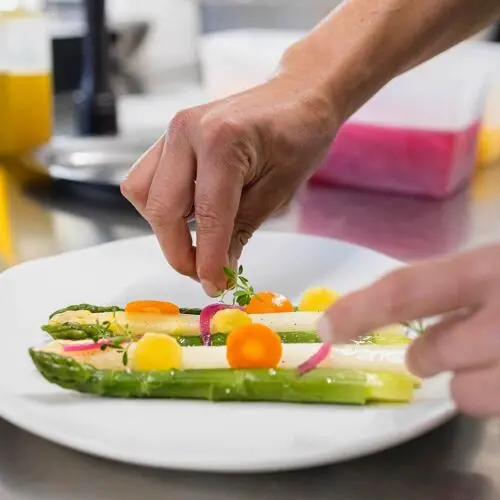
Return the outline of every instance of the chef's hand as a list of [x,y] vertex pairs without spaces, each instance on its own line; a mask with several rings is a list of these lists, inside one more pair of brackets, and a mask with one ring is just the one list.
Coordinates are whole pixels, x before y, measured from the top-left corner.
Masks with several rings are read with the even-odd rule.
[[[311,74],[300,76],[283,71],[267,83],[235,96],[183,111],[176,115],[165,134],[135,165],[122,185],[122,193],[150,223],[169,262],[178,272],[200,280],[206,292],[212,296],[227,286],[222,267],[229,265],[234,267],[246,242],[267,217],[288,202],[302,183],[315,168],[331,142],[338,125],[337,115],[321,84],[315,85]],[[196,222],[196,249],[188,229],[188,219],[193,215]]]
[[475,416],[500,415],[500,244],[439,260],[435,260],[402,268],[383,277],[367,288],[349,294],[342,298],[329,309],[321,322],[320,328],[323,339],[335,343],[342,343],[380,327],[395,323],[442,315],[440,322],[427,328],[410,346],[407,359],[409,369],[418,376],[429,377],[448,371],[453,372],[452,393],[460,410]]
[[[278,75],[266,84],[230,98],[178,113],[165,134],[139,161],[122,186],[122,191],[151,225],[169,262],[181,273],[200,279],[210,296],[227,285],[222,269],[227,264],[234,266],[244,245],[253,232],[271,213],[285,204],[318,164],[341,123],[394,77],[486,27],[500,15],[500,2],[493,0],[474,2],[467,0],[352,0],[344,2],[303,39],[286,50]],[[196,219],[197,249],[193,247],[187,223],[190,214]]]

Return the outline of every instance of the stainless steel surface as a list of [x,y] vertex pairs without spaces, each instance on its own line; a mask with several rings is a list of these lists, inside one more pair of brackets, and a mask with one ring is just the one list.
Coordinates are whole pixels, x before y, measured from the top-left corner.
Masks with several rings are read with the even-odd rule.
[[38,169],[55,179],[117,187],[130,168],[140,155],[150,147],[165,130],[170,120],[178,110],[196,105],[206,101],[204,89],[199,85],[198,67],[194,66],[172,70],[163,83],[142,82],[148,91],[138,95],[120,94],[117,99],[119,132],[117,136],[86,137],[76,136],[74,129],[74,110],[71,95],[66,94],[55,96],[55,134],[52,142],[37,153],[37,161]]
[[[133,467],[89,457],[44,441],[0,420],[0,498],[18,500],[36,499],[67,500],[105,499],[182,500],[250,499],[256,496],[265,499],[301,499],[309,497],[332,500],[420,500],[424,499],[491,500],[500,498],[500,423],[496,420],[481,422],[459,417],[427,435],[394,449],[345,464],[283,474],[226,476],[162,471]],[[264,228],[282,231],[295,231],[348,240],[380,250],[405,260],[421,259],[500,240],[500,165],[479,175],[470,189],[445,202],[438,202],[350,191],[308,187],[298,196],[287,210],[270,220]],[[121,197],[115,188],[89,187],[61,182],[49,182],[30,173],[22,165],[9,163],[0,168],[0,262],[5,266],[35,258],[105,242],[149,233],[149,228]],[[138,423],[136,433],[146,423]]]

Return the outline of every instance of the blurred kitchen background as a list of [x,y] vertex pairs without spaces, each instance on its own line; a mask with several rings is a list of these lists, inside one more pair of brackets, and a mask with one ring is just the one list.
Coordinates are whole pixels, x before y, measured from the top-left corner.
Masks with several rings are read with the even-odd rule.
[[[0,0],[0,268],[41,256],[150,232],[148,227],[121,197],[117,186],[135,160],[156,140],[176,111],[242,90],[266,80],[272,73],[286,47],[298,40],[341,1],[331,0]],[[304,232],[354,241],[409,261],[424,258],[500,239],[500,170],[500,49],[498,26],[492,26],[470,40],[393,81],[345,123],[320,170],[287,209],[269,221],[265,228]]]

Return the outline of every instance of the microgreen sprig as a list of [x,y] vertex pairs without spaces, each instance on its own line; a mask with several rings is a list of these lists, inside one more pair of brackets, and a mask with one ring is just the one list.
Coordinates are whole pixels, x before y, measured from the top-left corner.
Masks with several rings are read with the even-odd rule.
[[[122,362],[124,366],[128,366],[128,350],[131,344],[135,339],[134,335],[128,326],[120,327],[121,333],[120,335],[115,336],[111,330],[111,322],[104,322],[108,324],[104,325],[110,334],[100,338],[108,338],[111,340],[100,347],[103,351],[108,348],[118,349],[117,350],[123,353],[122,358]],[[125,343],[129,343],[129,345],[125,347],[122,345]]]
[[228,291],[233,290],[233,305],[237,304],[243,307],[249,304],[252,298],[255,294],[254,288],[249,283],[248,279],[243,276],[244,269],[242,265],[240,265],[237,271],[227,267],[224,267],[224,272],[228,280],[228,289],[219,297],[222,303]]

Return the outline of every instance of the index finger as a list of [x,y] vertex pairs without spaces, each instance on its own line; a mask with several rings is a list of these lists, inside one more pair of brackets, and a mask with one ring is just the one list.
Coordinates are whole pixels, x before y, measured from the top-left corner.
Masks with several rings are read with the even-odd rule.
[[320,334],[325,341],[336,343],[342,343],[388,325],[420,319],[480,304],[491,273],[487,273],[482,262],[472,252],[447,259],[431,261],[399,269],[381,278],[368,287],[344,296],[329,308],[318,326]]
[[242,170],[238,166],[230,163],[221,155],[206,154],[199,157],[199,164],[196,181],[195,194],[196,246],[196,256],[197,274],[207,294],[214,297],[219,290],[225,289],[227,279],[223,271],[224,266],[228,265],[228,253],[235,220],[239,205],[244,182]]
[[167,134],[157,168],[154,174],[148,196],[145,209],[145,216],[155,233],[161,248],[170,265],[180,273],[192,277],[196,277],[195,256],[187,220],[193,203],[195,168],[196,159],[192,147],[186,134],[181,130],[180,132],[172,131]]

